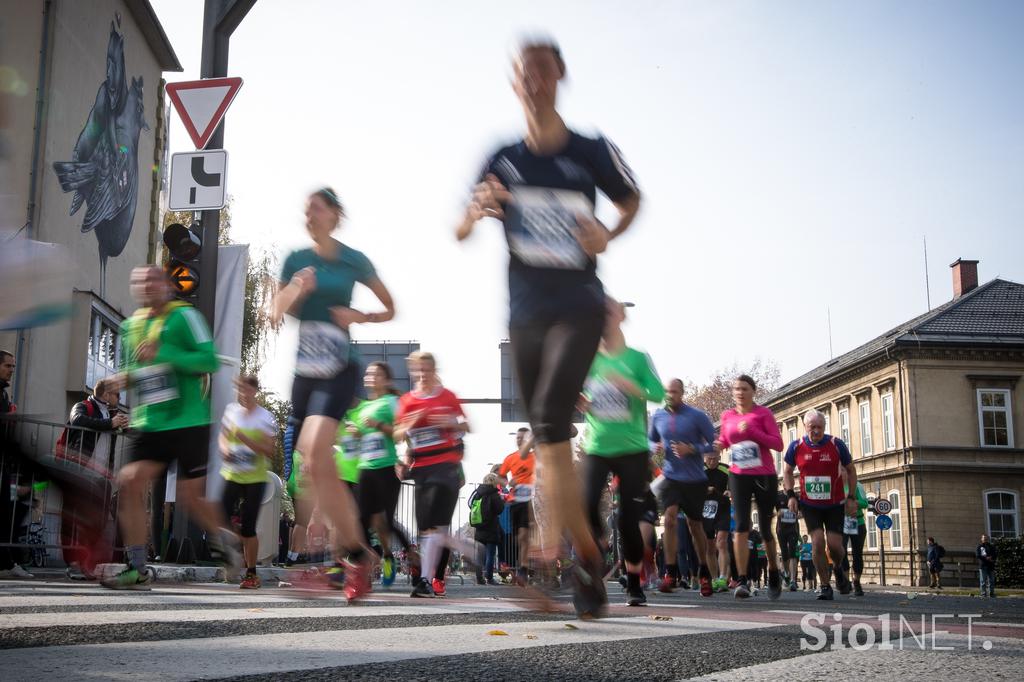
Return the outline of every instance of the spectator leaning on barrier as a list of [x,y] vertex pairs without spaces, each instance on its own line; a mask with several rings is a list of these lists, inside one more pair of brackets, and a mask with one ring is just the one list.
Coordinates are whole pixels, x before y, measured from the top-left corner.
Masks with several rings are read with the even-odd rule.
[[4,350],[0,350],[0,414],[5,414],[17,411],[16,406],[11,401],[7,390],[10,384],[16,364],[14,355],[8,351]]
[[994,587],[995,581],[995,573],[997,554],[996,548],[990,543],[987,535],[982,534],[980,538],[980,542],[976,549],[976,556],[979,562],[980,586],[982,597],[995,597]]
[[127,427],[129,417],[118,410],[119,394],[116,383],[107,379],[101,379],[96,382],[91,396],[73,406],[69,418],[68,424],[76,429],[70,430],[67,439],[67,448],[83,457],[91,459],[98,455],[99,463],[109,467],[116,438],[116,432]]

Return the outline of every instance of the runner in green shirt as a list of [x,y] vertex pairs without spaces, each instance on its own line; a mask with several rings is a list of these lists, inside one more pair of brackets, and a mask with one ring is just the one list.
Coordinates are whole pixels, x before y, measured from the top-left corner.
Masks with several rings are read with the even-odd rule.
[[658,402],[664,398],[664,389],[648,355],[626,346],[621,326],[625,318],[625,307],[610,297],[607,301],[606,321],[600,348],[594,359],[580,398],[580,407],[586,418],[587,432],[583,445],[585,494],[591,527],[597,539],[604,536],[600,504],[610,474],[618,475],[620,499],[618,521],[627,573],[627,604],[640,607],[647,602],[640,581],[643,557],[643,541],[639,526],[643,512],[642,503],[648,479],[648,445],[646,423],[646,408],[649,401]]
[[[863,551],[867,533],[865,522],[865,510],[869,504],[865,490],[859,481],[856,488],[857,513],[854,526],[854,518],[849,516],[844,518],[844,547],[847,551],[842,563],[843,570],[849,575],[850,567],[849,557],[852,544],[852,569],[854,596],[865,596],[860,581],[863,568]],[[844,489],[849,495],[849,485],[844,481]]]
[[118,380],[132,392],[132,415],[126,461],[119,474],[119,519],[128,556],[128,567],[101,583],[110,589],[147,589],[151,578],[145,566],[147,517],[142,497],[152,481],[174,461],[178,463],[178,499],[205,529],[214,558],[224,564],[229,579],[234,579],[242,559],[228,530],[219,504],[205,498],[211,420],[208,375],[216,371],[219,365],[210,331],[202,315],[192,306],[175,300],[166,272],[156,264],[136,267],[131,274],[131,293],[141,307],[121,325],[123,371]]

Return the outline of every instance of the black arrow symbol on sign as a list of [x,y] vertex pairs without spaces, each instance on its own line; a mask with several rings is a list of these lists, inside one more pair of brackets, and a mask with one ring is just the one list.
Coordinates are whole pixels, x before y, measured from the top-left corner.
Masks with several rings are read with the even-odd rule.
[[[191,159],[191,173],[193,178],[198,185],[209,187],[216,187],[220,185],[221,177],[221,173],[207,173],[205,170],[205,156],[196,156]],[[190,204],[196,204],[196,187],[190,188]]]

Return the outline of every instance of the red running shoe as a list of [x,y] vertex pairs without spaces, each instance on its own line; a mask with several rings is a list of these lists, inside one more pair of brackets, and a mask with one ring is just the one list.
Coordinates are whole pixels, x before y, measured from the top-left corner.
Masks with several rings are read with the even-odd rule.
[[658,589],[661,593],[672,593],[675,589],[677,585],[677,582],[674,576],[669,575],[665,575],[662,579]]
[[434,578],[432,581],[431,587],[435,597],[446,597],[445,581]]
[[701,596],[706,598],[712,596],[714,592],[710,577],[700,576],[699,579],[700,588],[700,592]]
[[344,587],[344,592],[347,600],[351,603],[361,598],[370,592],[369,571],[369,564],[367,561],[357,562],[346,560],[344,563],[344,572],[345,576]]

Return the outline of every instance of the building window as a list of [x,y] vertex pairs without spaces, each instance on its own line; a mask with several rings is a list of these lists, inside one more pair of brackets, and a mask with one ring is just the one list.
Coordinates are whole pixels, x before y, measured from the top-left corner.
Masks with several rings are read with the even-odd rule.
[[823,413],[824,419],[824,427],[825,433],[830,434],[832,433],[831,428],[831,424],[830,415],[827,411]]
[[796,426],[790,426],[788,429],[789,443],[793,442],[797,440],[797,430]]
[[870,550],[878,550],[878,529],[875,523],[875,515],[869,510],[865,510],[865,522],[867,533],[867,548]]
[[889,532],[890,546],[894,549],[902,549],[901,515],[900,504],[900,494],[898,490],[893,490],[888,493],[888,498],[892,506],[890,514],[892,521],[892,526]]
[[867,456],[872,454],[871,430],[871,424],[870,403],[867,399],[859,403],[860,435],[862,456]]
[[983,492],[987,524],[987,533],[991,539],[1004,538],[1016,538],[1018,534],[1018,502],[1017,493],[1007,490],[990,490]]
[[893,404],[893,393],[888,393],[881,396],[883,442],[884,450],[888,451],[896,449],[895,426]]
[[1011,398],[1010,391],[1005,389],[977,389],[981,446],[995,447],[1013,447],[1013,429],[1011,411]]
[[94,305],[91,312],[90,325],[90,334],[87,345],[86,384],[90,388],[95,386],[95,382],[118,371],[120,363],[120,347],[119,322],[106,314]]
[[842,441],[848,445],[851,443],[850,438],[850,431],[849,408],[844,408],[839,410],[838,414],[839,416],[839,429],[840,431],[839,436]]

